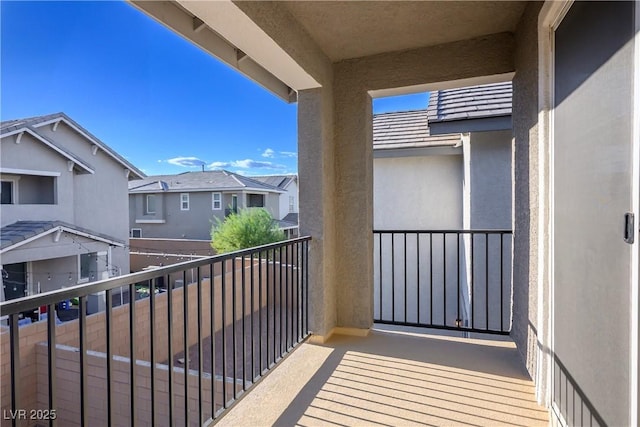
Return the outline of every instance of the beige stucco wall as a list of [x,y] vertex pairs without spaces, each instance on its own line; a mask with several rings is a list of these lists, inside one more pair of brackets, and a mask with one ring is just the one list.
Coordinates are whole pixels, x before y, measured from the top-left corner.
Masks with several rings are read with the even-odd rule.
[[514,233],[513,260],[513,326],[511,335],[516,343],[530,374],[537,382],[539,397],[543,398],[546,387],[544,383],[545,372],[538,372],[538,368],[546,370],[546,363],[538,360],[539,352],[537,337],[537,329],[545,326],[538,323],[538,263],[542,261],[538,257],[539,182],[538,107],[538,65],[537,32],[538,14],[542,3],[532,3],[527,7],[516,32],[516,46],[515,57],[516,73],[513,81],[513,85],[514,179],[513,227]]
[[327,335],[336,324],[336,291],[335,276],[336,253],[334,249],[337,242],[335,232],[336,218],[333,212],[336,204],[334,194],[336,182],[335,177],[335,160],[333,140],[334,122],[333,93],[326,89],[314,89],[299,92],[298,120],[299,138],[300,216],[300,234],[313,236],[309,246],[311,260],[309,267],[309,292],[310,328],[313,333],[323,336]]
[[373,295],[373,259],[373,176],[371,91],[433,84],[433,89],[447,82],[484,76],[492,77],[514,71],[513,58],[514,36],[508,32],[442,45],[353,59],[332,64],[300,25],[281,4],[237,1],[235,5],[324,87],[299,92],[299,150],[301,233],[311,235],[311,296],[312,330],[323,336],[335,327],[367,328],[372,324]]

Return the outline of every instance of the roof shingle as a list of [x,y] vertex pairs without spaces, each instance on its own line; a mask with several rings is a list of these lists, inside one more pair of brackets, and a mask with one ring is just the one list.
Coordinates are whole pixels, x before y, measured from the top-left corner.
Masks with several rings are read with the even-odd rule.
[[433,123],[469,119],[477,119],[490,117],[507,116],[512,114],[512,82],[500,83],[443,90],[431,92],[427,110],[428,122]]
[[261,181],[223,170],[216,170],[212,171],[207,171],[187,172],[175,175],[163,175],[149,176],[141,180],[134,180],[129,182],[129,193],[142,193],[172,191],[203,191],[222,190],[243,189],[272,192],[282,192],[279,188],[275,186],[260,182]]

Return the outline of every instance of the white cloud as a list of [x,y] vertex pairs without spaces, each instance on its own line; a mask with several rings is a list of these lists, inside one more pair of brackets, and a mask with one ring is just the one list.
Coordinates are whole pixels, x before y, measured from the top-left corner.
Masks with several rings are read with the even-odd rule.
[[262,153],[262,157],[271,158],[273,158],[275,153],[276,152],[272,149],[268,148]]
[[266,169],[281,170],[286,169],[286,166],[267,161],[258,161],[251,159],[242,159],[244,160],[239,160],[227,162],[213,162],[207,166],[211,169],[233,168],[248,169]]
[[177,158],[168,159],[167,162],[174,165],[184,167],[195,167],[195,166],[199,167],[207,163],[196,157],[175,157]]
[[297,157],[297,153],[295,152],[285,151],[281,151],[279,154],[284,157],[288,157],[292,158]]
[[232,164],[231,162],[214,162],[210,164],[207,166],[211,169],[218,169],[227,168],[233,165]]
[[245,169],[252,169],[256,168],[269,169],[284,169],[286,166],[275,164],[271,162],[265,161],[257,161],[250,159],[245,159],[243,160],[238,160],[233,162],[232,166]]

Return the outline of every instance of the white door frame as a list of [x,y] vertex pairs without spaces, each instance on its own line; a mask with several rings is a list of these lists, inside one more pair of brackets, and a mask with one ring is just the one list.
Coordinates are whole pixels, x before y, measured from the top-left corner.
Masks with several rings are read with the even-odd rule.
[[552,396],[554,359],[553,336],[554,313],[553,250],[554,246],[553,217],[553,116],[554,94],[554,32],[574,1],[569,0],[564,2],[546,1],[541,10],[538,21],[539,99],[538,135],[539,193],[538,218],[538,238],[537,245],[538,267],[537,299],[538,303],[537,317],[538,333],[537,377],[535,381],[537,398],[539,402],[550,408],[552,404]]

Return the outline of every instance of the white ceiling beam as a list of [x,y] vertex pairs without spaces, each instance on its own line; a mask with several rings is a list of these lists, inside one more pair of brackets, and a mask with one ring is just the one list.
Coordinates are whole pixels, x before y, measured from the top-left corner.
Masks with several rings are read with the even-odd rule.
[[[212,14],[225,22],[229,19],[236,24],[243,23],[244,27],[251,26],[259,28],[234,5],[229,1],[215,2],[185,2],[162,2],[138,0],[130,0],[131,4],[169,28],[233,68],[241,72],[251,79],[287,102],[296,102],[297,95],[291,97],[291,89],[298,89],[286,83],[253,59],[252,55],[241,47],[231,43],[225,37],[212,30],[212,25],[217,25],[220,21],[211,19]],[[237,19],[240,14],[245,19]],[[196,11],[190,10],[185,4]],[[250,48],[255,51],[255,45]],[[204,12],[205,17],[199,13]],[[289,57],[289,62],[294,61]]]
[[186,0],[177,0],[179,4],[195,16],[202,20],[213,30],[245,53],[254,61],[290,87],[296,90],[302,90],[320,87],[319,83],[313,78],[267,34],[243,12],[229,0],[209,2]]

